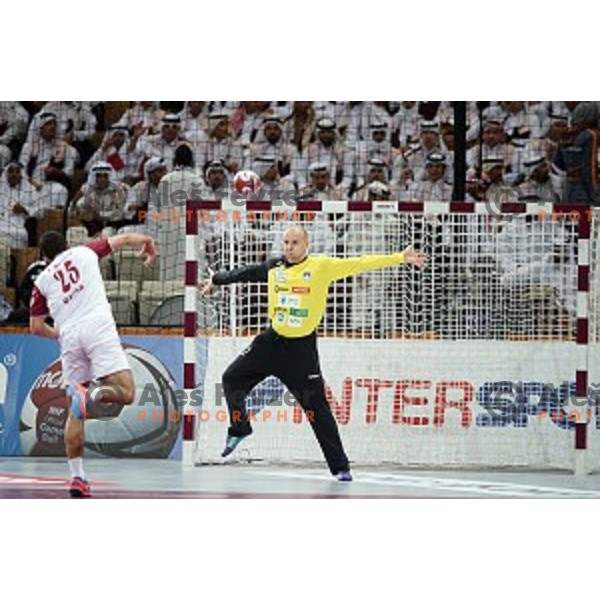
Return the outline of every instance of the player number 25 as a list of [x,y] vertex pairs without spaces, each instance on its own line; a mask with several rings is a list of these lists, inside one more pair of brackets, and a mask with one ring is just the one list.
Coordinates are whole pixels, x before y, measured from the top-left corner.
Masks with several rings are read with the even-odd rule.
[[76,284],[80,278],[80,274],[76,266],[72,265],[72,261],[65,261],[61,268],[55,272],[54,276],[56,280],[60,281],[63,293],[69,293],[72,284]]

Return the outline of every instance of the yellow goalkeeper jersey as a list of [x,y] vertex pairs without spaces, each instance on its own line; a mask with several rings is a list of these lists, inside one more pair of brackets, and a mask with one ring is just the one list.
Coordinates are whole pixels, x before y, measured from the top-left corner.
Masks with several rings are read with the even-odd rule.
[[269,315],[274,330],[283,337],[294,338],[309,335],[318,327],[325,310],[329,286],[333,281],[368,271],[404,263],[404,253],[388,255],[371,255],[352,258],[337,258],[326,256],[310,256],[298,264],[287,266],[283,264],[269,270],[268,279]]
[[213,277],[213,282],[218,285],[240,282],[268,281],[268,309],[273,328],[279,335],[289,338],[295,338],[309,335],[317,328],[323,316],[327,300],[329,284],[334,281],[368,271],[405,263],[404,253],[396,253],[388,255],[371,255],[349,258],[337,258],[326,256],[309,256],[299,263],[291,265],[280,259],[272,259],[262,264],[239,268],[229,272],[216,273]]

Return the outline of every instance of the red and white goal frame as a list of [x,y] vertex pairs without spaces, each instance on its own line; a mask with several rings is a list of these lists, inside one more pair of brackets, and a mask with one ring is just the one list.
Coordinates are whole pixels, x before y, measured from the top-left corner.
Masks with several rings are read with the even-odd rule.
[[[361,336],[337,329],[324,332],[319,345],[329,396],[351,459],[358,464],[392,464],[402,466],[486,468],[518,467],[567,469],[581,475],[599,469],[600,463],[594,451],[600,428],[594,381],[594,366],[599,363],[596,298],[591,292],[600,281],[593,267],[597,252],[598,213],[583,206],[533,203],[507,203],[492,208],[485,203],[460,202],[440,203],[396,202],[365,203],[304,201],[294,204],[296,214],[334,215],[336,222],[347,220],[346,230],[358,231],[360,249],[378,246],[375,221],[403,239],[437,222],[441,250],[436,250],[432,268],[447,276],[472,251],[476,254],[483,239],[478,231],[502,222],[501,231],[520,228],[505,223],[545,223],[537,233],[556,249],[555,232],[570,249],[574,282],[572,312],[548,327],[546,320],[558,318],[546,285],[533,279],[518,290],[545,315],[526,308],[528,323],[519,323],[519,298],[509,297],[512,325],[508,326],[497,313],[488,338],[471,332],[459,317],[448,326],[435,327],[446,322],[443,312],[422,310],[423,296],[404,302],[405,312],[392,318],[385,332],[363,331]],[[189,410],[184,420],[184,462],[198,464],[217,462],[228,424],[221,418],[225,405],[217,396],[221,372],[260,328],[232,327],[236,316],[208,332],[198,322],[198,273],[206,273],[210,257],[198,255],[207,215],[221,223],[223,256],[229,257],[227,267],[236,266],[232,238],[226,224],[252,213],[260,220],[276,219],[282,208],[263,201],[245,202],[188,200],[186,208],[186,228],[183,379],[187,397],[203,383],[203,405]],[[290,411],[290,422],[258,423],[240,459],[292,462],[320,461],[320,455],[298,409],[284,404],[277,409]],[[483,308],[497,311],[494,298],[507,293],[502,283],[511,273],[503,273],[499,279],[483,279],[482,290],[468,290],[465,314],[480,316],[473,306],[492,291]],[[406,296],[419,286],[412,281],[391,282]],[[238,288],[251,302],[259,303],[259,294]],[[450,250],[443,240],[445,235],[461,241]],[[427,321],[428,316],[437,323],[416,332],[411,330]],[[202,339],[208,350],[199,361],[198,342]],[[469,277],[478,278],[477,263],[468,267]],[[346,255],[363,254],[347,244]],[[235,313],[235,300],[229,297],[228,312]],[[495,249],[493,231],[485,243]],[[463,241],[468,239],[468,253],[460,248]],[[477,231],[474,238],[465,233],[470,227]],[[389,302],[386,294],[376,304]],[[403,319],[414,318],[408,326]]]

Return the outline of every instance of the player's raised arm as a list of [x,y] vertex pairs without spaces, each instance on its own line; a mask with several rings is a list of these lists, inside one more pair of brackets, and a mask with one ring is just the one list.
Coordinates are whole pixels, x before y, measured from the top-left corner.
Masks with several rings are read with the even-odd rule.
[[113,251],[125,247],[140,248],[138,256],[142,257],[147,256],[143,264],[145,267],[149,267],[154,261],[158,255],[154,240],[151,236],[137,233],[128,233],[124,234],[118,234],[107,239]]

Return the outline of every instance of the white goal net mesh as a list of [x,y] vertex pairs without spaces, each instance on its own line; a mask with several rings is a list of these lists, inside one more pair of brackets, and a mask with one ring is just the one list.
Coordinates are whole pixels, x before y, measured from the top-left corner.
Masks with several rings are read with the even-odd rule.
[[[573,468],[573,416],[569,417],[576,368],[577,223],[532,212],[498,219],[485,214],[450,214],[446,211],[415,214],[387,210],[360,212],[330,210],[316,213],[221,211],[199,225],[197,248],[201,278],[208,272],[259,262],[280,253],[283,233],[295,217],[306,226],[314,253],[341,257],[398,252],[410,244],[430,255],[426,269],[403,266],[376,271],[334,283],[319,334],[319,351],[328,396],[350,459],[353,464],[391,464],[436,467],[483,467]],[[219,382],[224,369],[268,325],[266,284],[239,284],[219,287],[210,298],[198,298],[198,376],[203,393],[194,457],[196,463],[218,462],[227,430],[226,406]],[[271,378],[258,386],[247,400],[254,414],[253,433],[232,456],[230,460],[322,461],[321,454],[308,423],[279,381]],[[598,311],[597,226],[592,226],[589,364],[598,365]],[[600,372],[590,369],[589,456],[594,467],[598,420],[592,395]]]

